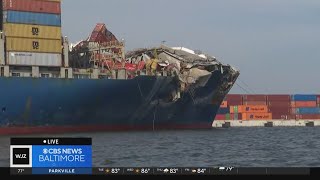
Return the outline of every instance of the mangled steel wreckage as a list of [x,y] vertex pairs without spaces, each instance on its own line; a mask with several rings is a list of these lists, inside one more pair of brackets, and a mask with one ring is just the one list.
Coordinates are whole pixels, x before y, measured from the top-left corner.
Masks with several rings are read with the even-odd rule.
[[[111,79],[116,81],[125,80],[122,85],[128,92],[128,97],[123,93],[117,97],[117,104],[121,104],[118,109],[126,109],[129,114],[125,117],[131,122],[148,122],[152,119],[152,128],[159,128],[170,124],[170,128],[176,125],[186,125],[183,127],[203,127],[207,128],[211,127],[212,122],[216,115],[221,103],[234,84],[240,73],[234,67],[221,63],[214,57],[182,47],[169,47],[162,45],[156,48],[149,48],[139,49],[125,53],[124,43],[117,40],[115,36],[108,30],[104,24],[98,24],[93,32],[88,39],[79,43],[73,47],[70,53],[70,62],[74,69],[100,69],[100,78],[104,78]],[[132,105],[126,101],[132,98]],[[112,109],[116,108],[115,104]]]

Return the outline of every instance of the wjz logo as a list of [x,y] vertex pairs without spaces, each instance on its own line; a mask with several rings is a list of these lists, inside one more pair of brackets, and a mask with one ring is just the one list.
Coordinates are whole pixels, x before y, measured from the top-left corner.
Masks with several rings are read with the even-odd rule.
[[13,165],[26,165],[30,164],[29,159],[29,155],[30,155],[29,153],[30,149],[28,148],[14,148],[13,151]]

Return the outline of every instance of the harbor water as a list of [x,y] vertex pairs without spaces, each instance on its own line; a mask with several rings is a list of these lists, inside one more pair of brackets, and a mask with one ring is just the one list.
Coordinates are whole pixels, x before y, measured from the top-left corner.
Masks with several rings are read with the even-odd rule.
[[[84,134],[54,135],[57,137],[93,137],[93,166],[98,167],[201,167],[224,166],[247,167],[320,167],[320,132],[318,127],[299,127],[283,128],[279,127],[269,128],[259,127],[257,128],[232,128],[228,129],[216,128],[209,130],[166,131],[148,132],[121,132]],[[0,166],[9,167],[9,154],[10,136],[2,136],[0,139]],[[38,135],[33,137],[50,136],[48,135]]]

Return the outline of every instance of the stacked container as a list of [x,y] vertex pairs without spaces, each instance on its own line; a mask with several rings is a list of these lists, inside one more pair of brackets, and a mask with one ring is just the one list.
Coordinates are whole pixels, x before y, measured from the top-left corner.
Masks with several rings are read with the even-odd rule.
[[215,119],[218,120],[230,120],[230,111],[228,107],[228,103],[227,101],[223,101],[221,105],[220,104],[220,109],[218,111]]
[[241,105],[239,106],[230,106],[230,112],[234,118],[234,120],[267,120],[272,119],[272,114],[268,112],[268,107],[265,105]]
[[265,95],[244,95],[243,98],[243,105],[267,105],[267,96]]
[[6,47],[7,65],[32,66],[53,66],[60,67],[62,64],[62,50],[61,27],[61,0],[2,0],[3,14],[3,29],[6,39],[5,49]]
[[227,101],[228,105],[231,106],[243,105],[243,96],[240,94],[228,94],[226,97],[225,101]]
[[272,119],[277,120],[292,120],[296,119],[307,120],[311,120],[320,119],[320,95],[298,95],[300,94],[292,95],[251,95],[231,94],[226,96],[225,101],[221,105],[220,109],[216,118],[216,120],[268,120]]
[[292,114],[295,115],[296,119],[320,119],[320,108],[319,108],[317,103],[318,99],[318,96],[316,95],[300,95],[296,94],[298,95],[292,95],[291,100]]
[[291,112],[291,102],[290,104],[291,99],[290,95],[268,95],[267,98],[267,104],[269,108],[269,112],[271,112],[273,116],[273,119],[279,119],[277,120],[284,119],[282,120],[292,119]]

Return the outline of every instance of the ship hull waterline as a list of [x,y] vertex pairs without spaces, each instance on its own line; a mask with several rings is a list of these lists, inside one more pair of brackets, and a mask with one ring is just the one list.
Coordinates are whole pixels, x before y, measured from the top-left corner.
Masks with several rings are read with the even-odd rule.
[[205,81],[205,85],[197,86],[181,93],[178,98],[174,98],[180,87],[178,78],[172,77],[139,76],[134,79],[128,80],[115,80],[107,79],[101,80],[69,79],[46,79],[24,78],[0,78],[0,134],[5,135],[42,134],[115,131],[156,130],[189,129],[210,129],[221,102],[230,89],[222,87],[224,74],[217,72],[213,72]]

